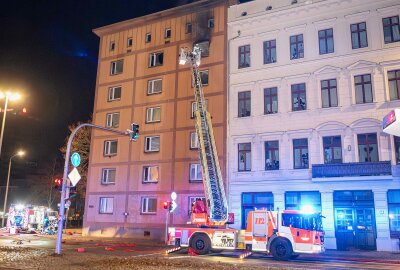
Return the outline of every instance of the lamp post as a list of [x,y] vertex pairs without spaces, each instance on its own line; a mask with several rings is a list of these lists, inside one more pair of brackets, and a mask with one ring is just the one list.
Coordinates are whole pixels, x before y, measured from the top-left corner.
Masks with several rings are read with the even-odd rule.
[[9,163],[8,174],[6,188],[5,198],[4,203],[3,210],[2,227],[4,227],[5,217],[6,206],[7,202],[8,192],[10,176],[12,161],[13,158],[17,156],[19,156],[21,157],[25,155],[25,152],[21,150],[20,150],[10,158]]
[[3,138],[5,123],[7,110],[8,104],[9,101],[18,100],[20,97],[20,95],[16,93],[12,93],[9,91],[4,92],[0,92],[0,98],[5,98],[4,112],[0,136],[0,156],[1,158],[1,154]]

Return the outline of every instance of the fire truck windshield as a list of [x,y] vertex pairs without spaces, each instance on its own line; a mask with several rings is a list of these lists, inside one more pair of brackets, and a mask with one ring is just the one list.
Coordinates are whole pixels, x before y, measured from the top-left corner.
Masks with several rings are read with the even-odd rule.
[[282,213],[282,226],[291,227],[300,229],[317,231],[321,231],[323,230],[322,223],[322,216],[319,214],[296,214]]

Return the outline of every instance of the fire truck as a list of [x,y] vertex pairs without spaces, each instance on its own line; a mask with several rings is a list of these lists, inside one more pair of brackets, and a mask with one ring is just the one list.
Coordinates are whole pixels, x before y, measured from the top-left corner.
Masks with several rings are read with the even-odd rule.
[[185,65],[188,61],[191,66],[196,109],[195,114],[195,125],[198,137],[200,158],[205,196],[205,200],[196,200],[192,205],[190,221],[191,227],[169,227],[168,232],[168,244],[178,247],[189,247],[196,253],[202,255],[209,253],[210,251],[217,252],[225,250],[234,250],[239,249],[251,252],[266,252],[272,254],[275,259],[286,260],[296,257],[303,253],[319,253],[324,252],[324,232],[322,228],[322,216],[318,213],[305,213],[301,211],[293,210],[276,211],[258,210],[250,211],[247,216],[246,229],[242,230],[231,229],[227,227],[229,217],[227,200],[224,189],[224,185],[220,168],[210,115],[206,107],[203,93],[199,68],[201,56],[201,48],[195,44],[192,51],[186,48],[180,50],[179,64]]

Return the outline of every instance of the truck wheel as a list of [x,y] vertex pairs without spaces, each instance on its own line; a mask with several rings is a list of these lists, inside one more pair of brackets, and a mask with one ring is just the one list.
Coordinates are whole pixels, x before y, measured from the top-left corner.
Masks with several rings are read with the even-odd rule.
[[283,260],[285,261],[290,259],[293,253],[292,248],[288,241],[280,239],[276,239],[272,244],[271,248],[271,252],[275,260]]
[[191,248],[195,250],[195,252],[199,254],[200,255],[204,255],[209,253],[211,248],[211,242],[208,236],[204,234],[196,234],[191,241],[191,245],[190,243]]

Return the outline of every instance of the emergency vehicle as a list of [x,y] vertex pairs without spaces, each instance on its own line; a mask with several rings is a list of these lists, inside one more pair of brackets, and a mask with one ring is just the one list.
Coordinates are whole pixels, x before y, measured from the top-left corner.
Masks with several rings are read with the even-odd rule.
[[308,213],[292,210],[277,211],[255,210],[248,213],[245,230],[229,229],[227,225],[230,218],[218,157],[210,115],[205,105],[199,69],[201,54],[201,48],[195,44],[192,51],[182,48],[179,59],[180,64],[190,63],[191,65],[196,109],[195,114],[195,124],[199,145],[199,151],[205,196],[205,200],[196,200],[192,207],[190,224],[197,225],[192,227],[169,227],[167,236],[169,245],[174,245],[178,247],[190,247],[197,253],[203,255],[211,251],[216,251],[240,249],[244,250],[271,253],[276,260],[287,260],[297,256],[302,253],[319,253],[324,252],[324,232],[322,228],[322,216],[317,213]]

